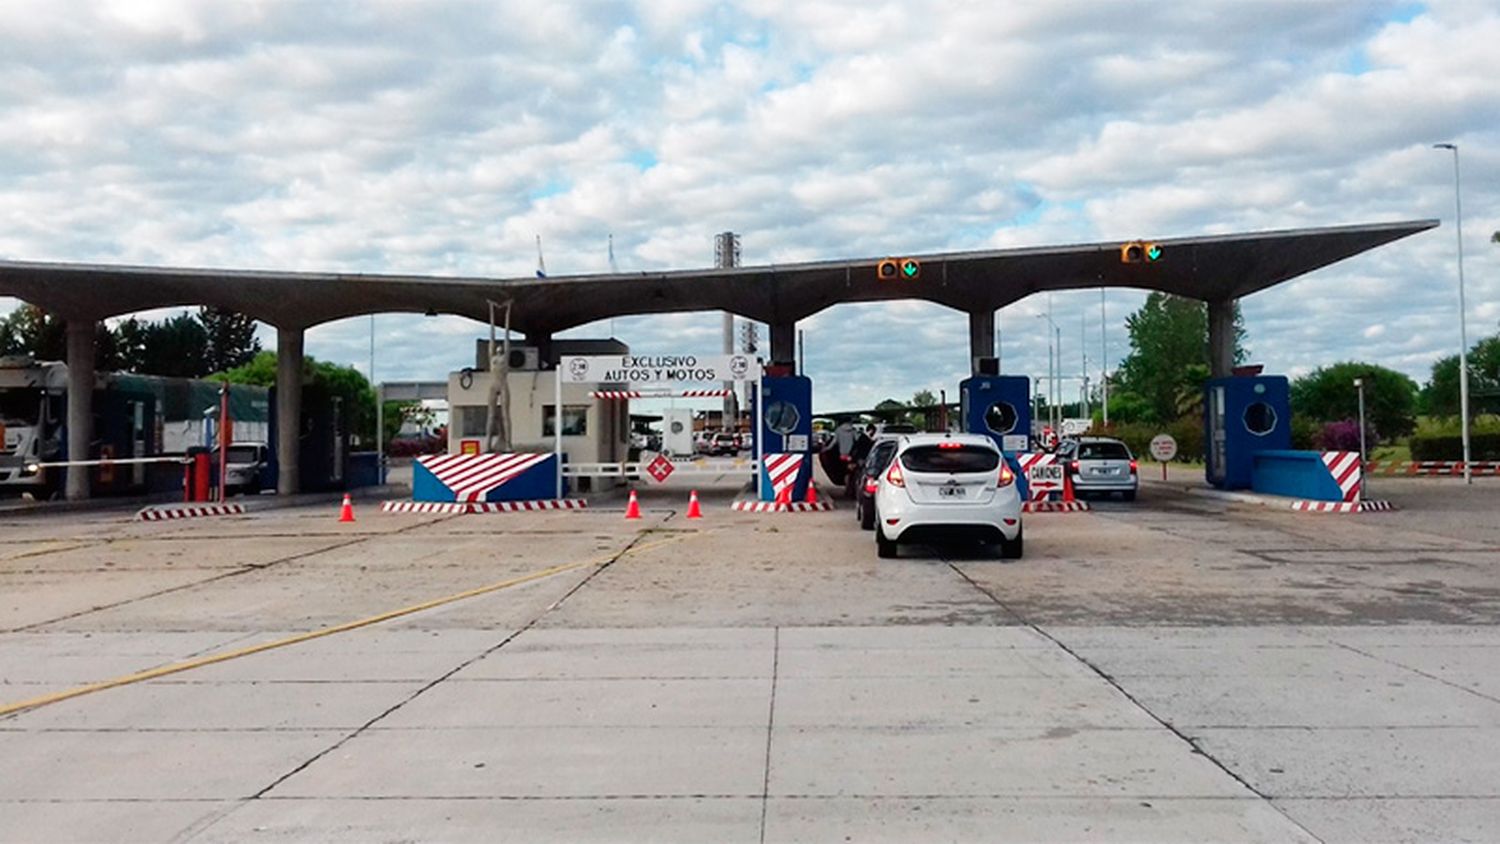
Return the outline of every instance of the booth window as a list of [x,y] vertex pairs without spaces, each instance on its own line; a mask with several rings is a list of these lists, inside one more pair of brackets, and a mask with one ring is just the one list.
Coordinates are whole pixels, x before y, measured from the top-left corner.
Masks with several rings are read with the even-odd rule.
[[483,406],[460,406],[452,409],[458,411],[458,419],[457,432],[460,437],[484,436],[487,418],[487,408]]
[[785,435],[795,431],[800,420],[800,415],[795,405],[785,401],[775,401],[767,405],[765,412],[766,425],[774,432]]
[[1243,419],[1246,429],[1252,434],[1258,436],[1264,436],[1268,434],[1277,426],[1277,415],[1274,409],[1268,404],[1264,402],[1256,402],[1246,406]]
[[1018,415],[1014,405],[1004,401],[997,401],[989,406],[985,413],[984,419],[987,428],[996,435],[1005,435],[1011,433],[1015,428],[1018,422]]
[[[571,406],[565,405],[563,409],[563,424],[562,435],[567,436],[583,436],[587,434],[587,405],[579,405]],[[544,420],[543,425],[543,437],[555,437],[554,426],[555,409],[553,405],[543,405]]]

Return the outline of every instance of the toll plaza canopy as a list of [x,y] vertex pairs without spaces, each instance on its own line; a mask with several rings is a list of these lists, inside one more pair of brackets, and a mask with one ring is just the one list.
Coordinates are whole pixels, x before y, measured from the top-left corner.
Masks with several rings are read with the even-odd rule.
[[[69,455],[88,454],[92,437],[95,321],[166,305],[211,305],[245,314],[277,327],[277,412],[279,493],[299,491],[297,442],[301,419],[301,371],[306,328],[349,316],[387,312],[450,313],[488,321],[492,301],[511,304],[510,322],[549,359],[553,332],[616,316],[720,309],[769,324],[771,360],[792,362],[796,321],[838,303],[923,299],[968,313],[970,357],[977,360],[993,354],[995,310],[1038,292],[1103,287],[1124,287],[1161,291],[1208,302],[1210,369],[1215,376],[1228,376],[1233,364],[1233,303],[1239,298],[1439,224],[1436,220],[1408,221],[1153,240],[1128,261],[1122,242],[926,254],[894,253],[885,257],[732,268],[530,278],[494,278],[267,271],[0,261],[0,294],[27,300],[67,321],[69,376],[68,405]],[[67,497],[89,496],[87,466],[68,467]]]
[[966,312],[992,311],[1040,291],[1103,287],[1152,289],[1206,301],[1230,301],[1436,225],[1435,219],[1402,222],[1155,240],[1162,253],[1156,262],[1122,263],[1121,242],[912,255],[893,253],[920,262],[920,275],[915,280],[876,278],[877,258],[731,268],[510,279],[96,265],[0,261],[0,295],[16,296],[69,319],[98,319],[162,306],[207,304],[243,313],[279,327],[304,328],[344,317],[383,312],[452,313],[488,321],[488,300],[511,300],[513,327],[524,333],[544,335],[589,322],[621,315],[708,310],[728,311],[775,326],[791,323],[838,303],[922,298]]

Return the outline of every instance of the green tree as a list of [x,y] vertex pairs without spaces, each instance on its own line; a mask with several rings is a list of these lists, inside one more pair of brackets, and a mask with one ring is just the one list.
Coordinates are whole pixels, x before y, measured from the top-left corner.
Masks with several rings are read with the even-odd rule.
[[120,362],[119,368],[124,371],[144,374],[148,339],[148,324],[131,315],[118,323],[114,330],[116,347]]
[[[1471,411],[1477,413],[1500,413],[1500,334],[1477,341],[1468,352]],[[1433,364],[1430,378],[1421,395],[1421,407],[1424,412],[1432,416],[1457,417],[1460,411],[1460,390],[1458,356],[1452,355],[1440,359]]]
[[205,365],[209,371],[222,371],[240,366],[250,361],[262,349],[259,340],[255,337],[256,323],[253,318],[230,311],[205,306],[198,310],[197,319],[203,328],[206,336]]
[[937,397],[929,390],[923,389],[916,392],[912,397],[911,405],[915,407],[932,407],[938,404]]
[[66,358],[66,327],[62,320],[52,316],[38,306],[25,303],[7,317],[19,354],[29,355],[37,360],[60,361]]
[[[1192,395],[1201,391],[1209,365],[1207,303],[1153,291],[1142,307],[1126,319],[1132,350],[1120,367],[1118,380],[1123,392],[1134,393],[1149,404],[1154,422],[1163,423],[1177,419],[1195,400]],[[1238,363],[1245,359],[1243,317],[1236,304],[1234,319],[1234,361]]]
[[[307,355],[303,362],[303,381],[306,386],[317,385],[327,390],[329,394],[341,399],[349,431],[364,442],[373,442],[375,429],[375,392],[364,375],[354,368],[317,360]],[[277,374],[277,357],[273,351],[261,351],[242,366],[207,376],[211,380],[227,379],[232,383],[250,384],[267,387],[275,386]]]
[[1296,413],[1319,424],[1358,418],[1358,392],[1353,383],[1356,378],[1364,379],[1367,424],[1373,428],[1378,438],[1386,440],[1410,435],[1415,429],[1418,385],[1403,373],[1370,363],[1347,361],[1320,368],[1294,381],[1291,387],[1291,401]]
[[[31,304],[24,304],[0,321],[0,354],[27,355],[39,361],[65,361],[67,348],[66,322]],[[121,365],[115,335],[104,322],[95,324],[95,368],[101,370],[117,370]]]
[[211,371],[207,365],[208,338],[203,326],[191,315],[185,312],[159,322],[147,324],[144,331],[143,353],[139,363],[141,373],[173,377],[201,378]]

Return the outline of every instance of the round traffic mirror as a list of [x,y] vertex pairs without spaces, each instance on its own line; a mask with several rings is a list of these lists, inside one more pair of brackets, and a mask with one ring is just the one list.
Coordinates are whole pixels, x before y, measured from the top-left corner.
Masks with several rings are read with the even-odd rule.
[[782,401],[775,401],[767,405],[765,412],[766,425],[774,432],[784,435],[790,434],[795,431],[800,420],[800,416],[796,406],[790,402]]
[[1016,409],[1012,404],[1004,401],[997,401],[989,406],[985,413],[984,419],[987,428],[994,434],[1003,436],[1012,432],[1019,421]]
[[1258,436],[1264,436],[1268,434],[1277,426],[1277,415],[1274,409],[1268,404],[1264,402],[1255,402],[1246,407],[1243,418],[1244,425],[1251,434]]

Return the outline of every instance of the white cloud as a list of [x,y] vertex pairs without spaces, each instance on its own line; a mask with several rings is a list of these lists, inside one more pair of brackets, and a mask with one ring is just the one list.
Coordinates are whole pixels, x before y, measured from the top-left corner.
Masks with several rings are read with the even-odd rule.
[[[1429,145],[1452,140],[1462,148],[1470,333],[1493,333],[1500,309],[1500,249],[1487,241],[1500,224],[1500,86],[1500,12],[1487,2],[1434,2],[1412,14],[1399,4],[1064,2],[1004,5],[935,0],[875,3],[792,0],[501,3],[205,4],[162,0],[150,3],[12,3],[0,8],[0,256],[25,259],[525,276],[535,267],[534,237],[542,235],[552,274],[605,271],[608,234],[623,270],[709,265],[715,231],[740,231],[748,263],[1178,235],[1435,216],[1446,226],[1245,300],[1251,357],[1293,375],[1343,358],[1369,358],[1423,378],[1432,360],[1457,348],[1451,159]],[[956,386],[968,359],[964,317],[933,304],[841,305],[806,320],[809,370],[830,404],[851,405]],[[431,379],[468,360],[481,326],[457,318],[379,317],[377,374]],[[616,332],[643,351],[715,351],[718,319],[708,314],[617,319]],[[1099,366],[1097,291],[1052,296],[1067,373]],[[1006,369],[1045,373],[1049,333],[1034,297],[1000,315]],[[368,320],[321,325],[308,335],[311,354],[367,365]],[[1144,295],[1112,290],[1108,305],[1111,361],[1127,351],[1122,319]]]

